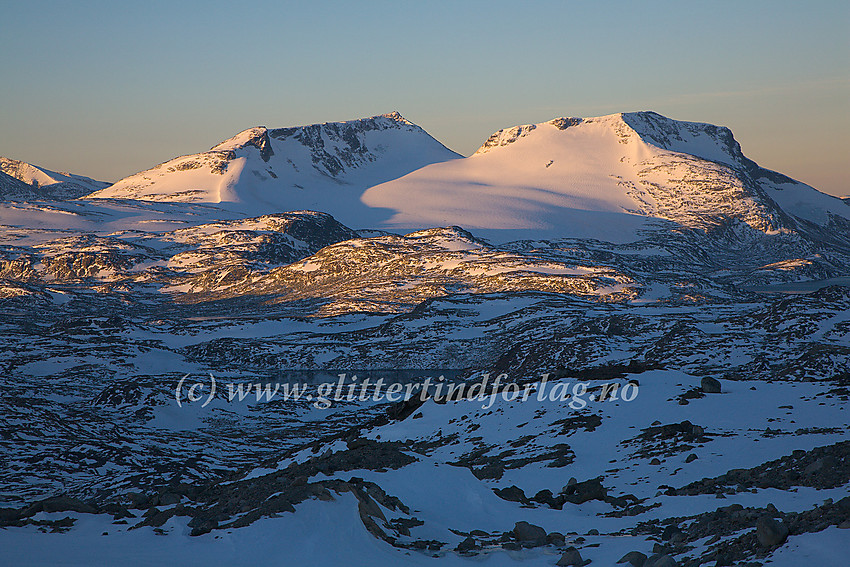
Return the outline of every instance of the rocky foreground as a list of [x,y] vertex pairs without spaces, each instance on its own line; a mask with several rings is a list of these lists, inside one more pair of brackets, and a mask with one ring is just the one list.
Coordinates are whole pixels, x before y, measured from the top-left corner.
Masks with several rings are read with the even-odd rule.
[[[19,244],[4,265],[7,292],[0,317],[4,339],[0,485],[3,552],[14,563],[49,563],[59,554],[86,564],[89,546],[138,565],[175,557],[187,564],[226,557],[238,562],[279,550],[310,563],[351,561],[343,550],[351,550],[362,564],[415,564],[438,556],[446,565],[471,561],[569,565],[614,563],[622,557],[633,565],[789,564],[806,555],[838,566],[850,535],[850,509],[847,417],[850,290],[838,284],[807,293],[755,293],[733,283],[745,271],[714,277],[663,270],[683,261],[674,256],[604,256],[606,262],[576,259],[568,245],[495,247],[458,228],[362,238],[324,214],[299,213],[225,222],[166,232],[52,240],[19,232]],[[228,398],[226,385],[306,382],[313,397],[323,382],[336,381],[338,371],[358,385],[371,376],[406,382],[446,373],[455,382],[479,380],[483,371],[533,389],[528,401],[513,400],[503,387],[486,399],[397,403],[370,398],[336,401],[323,410],[307,399]],[[209,391],[211,373],[220,387],[208,405],[174,397],[181,377]],[[571,397],[537,399],[543,373],[549,393],[559,384]],[[620,394],[600,401],[602,388],[616,384]]]

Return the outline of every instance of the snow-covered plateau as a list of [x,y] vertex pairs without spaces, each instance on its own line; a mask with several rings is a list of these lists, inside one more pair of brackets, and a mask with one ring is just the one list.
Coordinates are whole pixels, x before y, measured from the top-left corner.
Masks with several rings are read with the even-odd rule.
[[[0,157],[0,510],[0,565],[630,565],[637,567],[717,565],[844,566],[850,558],[850,203],[753,163],[726,128],[638,112],[590,118],[564,118],[499,130],[468,158],[455,153],[396,112],[364,119],[287,128],[252,127],[202,153],[182,156],[110,184]],[[376,378],[406,386],[424,381],[473,385],[487,377],[481,396],[391,401],[374,393]],[[305,385],[301,399],[231,394],[235,385]],[[354,386],[364,395],[316,403],[330,382]]]

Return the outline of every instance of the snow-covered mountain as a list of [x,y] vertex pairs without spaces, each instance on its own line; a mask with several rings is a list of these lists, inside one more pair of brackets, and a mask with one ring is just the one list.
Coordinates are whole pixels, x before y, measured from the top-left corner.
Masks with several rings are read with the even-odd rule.
[[299,210],[329,211],[343,222],[356,227],[376,226],[385,215],[380,210],[371,210],[360,202],[360,195],[369,187],[399,177],[426,165],[461,157],[396,112],[353,121],[274,129],[262,127],[250,128],[202,153],[179,157],[121,180],[107,188],[92,194],[88,198],[114,198],[197,203],[215,203],[222,207],[254,214]]
[[8,181],[0,185],[0,198],[7,200],[53,200],[72,199],[80,197],[107,187],[109,183],[99,181],[80,175],[56,172],[21,161],[8,158],[0,157],[0,172],[21,182],[29,188],[16,184],[14,189]]
[[770,234],[816,227],[825,234],[839,232],[846,236],[850,227],[850,208],[840,200],[777,173],[763,169],[744,156],[729,129],[707,124],[675,121],[650,111],[589,118],[558,118],[545,123],[517,126],[494,133],[472,157],[433,164],[403,177],[368,189],[362,197],[366,204],[396,211],[386,226],[413,228],[458,224],[482,234],[495,234],[494,229],[521,238],[548,237],[578,237],[614,242],[628,242],[640,239],[641,231],[663,219],[663,228],[713,230],[732,224],[744,230]]
[[763,168],[745,157],[729,129],[706,124],[672,120],[652,112],[624,113],[593,118],[564,118],[501,130],[492,135],[473,156],[462,159],[396,112],[365,119],[282,129],[251,128],[201,154],[180,157],[124,179],[88,196],[92,199],[119,199],[206,204],[247,216],[297,210],[321,210],[352,227],[404,231],[457,224],[493,240],[580,238],[616,243],[637,242],[652,234],[700,233],[725,247],[783,249],[773,261],[784,255],[807,256],[821,252],[817,245],[800,245],[800,239],[850,250],[850,207],[840,199],[819,192],[809,186]]

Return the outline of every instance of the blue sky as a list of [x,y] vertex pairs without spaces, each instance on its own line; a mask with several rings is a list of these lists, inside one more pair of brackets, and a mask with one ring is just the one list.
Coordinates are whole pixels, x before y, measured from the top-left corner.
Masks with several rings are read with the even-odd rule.
[[517,124],[543,121],[559,116],[592,116],[630,110],[654,110],[673,118],[716,123],[732,127],[747,156],[832,194],[850,194],[845,168],[850,148],[850,5],[846,1],[646,2],[323,2],[299,3],[267,2],[57,2],[0,0],[0,60],[3,76],[0,86],[0,155],[112,181],[175,156],[203,150],[252,125],[282,126],[350,119],[397,110],[455,150],[468,155],[495,130]]

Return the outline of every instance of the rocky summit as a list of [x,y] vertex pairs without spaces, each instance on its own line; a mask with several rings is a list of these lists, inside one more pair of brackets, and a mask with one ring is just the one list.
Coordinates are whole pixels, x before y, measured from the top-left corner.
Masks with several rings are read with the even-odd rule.
[[111,184],[7,159],[0,161],[0,537],[0,562],[17,565],[88,564],[94,548],[107,564],[266,564],[270,556],[292,565],[626,565],[637,566],[793,565],[801,552],[815,550],[837,566],[846,561],[850,528],[850,205],[751,161],[727,128],[638,112],[590,118],[563,118],[498,130],[470,157],[459,156],[396,112],[358,120],[285,128],[252,127],[206,151],[179,157]]

